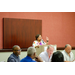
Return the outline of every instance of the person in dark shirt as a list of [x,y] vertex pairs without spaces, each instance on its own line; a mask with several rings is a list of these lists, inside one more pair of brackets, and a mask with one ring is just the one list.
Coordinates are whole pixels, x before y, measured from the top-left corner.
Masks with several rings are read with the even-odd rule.
[[14,45],[12,49],[13,51],[13,53],[11,54],[7,60],[7,62],[20,62],[20,57],[19,56],[21,52],[21,48],[17,45]]

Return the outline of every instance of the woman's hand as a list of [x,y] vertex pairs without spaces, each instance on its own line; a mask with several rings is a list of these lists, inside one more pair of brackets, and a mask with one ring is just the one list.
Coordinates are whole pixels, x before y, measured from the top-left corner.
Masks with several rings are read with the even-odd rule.
[[49,41],[49,39],[50,38],[46,37],[46,45],[48,45]]
[[49,38],[47,37],[46,36],[46,41],[49,42]]

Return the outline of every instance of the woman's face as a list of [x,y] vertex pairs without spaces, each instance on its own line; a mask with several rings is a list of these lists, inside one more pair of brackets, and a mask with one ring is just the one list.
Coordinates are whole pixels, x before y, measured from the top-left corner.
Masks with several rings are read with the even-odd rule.
[[39,37],[36,39],[39,41],[41,41],[42,37],[40,34]]

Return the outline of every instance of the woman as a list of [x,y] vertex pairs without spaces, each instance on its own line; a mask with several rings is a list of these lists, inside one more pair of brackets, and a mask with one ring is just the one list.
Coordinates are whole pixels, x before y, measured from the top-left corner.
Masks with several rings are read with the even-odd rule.
[[48,45],[49,40],[47,36],[46,39],[46,43],[42,40],[42,36],[39,34],[38,33],[35,37],[36,39],[33,43],[33,47],[35,47],[35,48],[40,46],[38,45]]

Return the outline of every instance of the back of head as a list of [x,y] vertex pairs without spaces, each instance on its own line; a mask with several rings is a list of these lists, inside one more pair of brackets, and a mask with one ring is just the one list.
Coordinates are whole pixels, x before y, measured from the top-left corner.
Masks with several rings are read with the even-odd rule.
[[32,56],[36,51],[37,50],[33,47],[29,47],[27,50],[27,56]]
[[64,58],[63,54],[59,51],[53,53],[51,61],[54,62],[64,62]]

